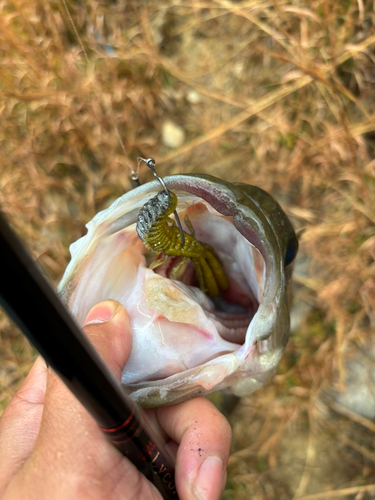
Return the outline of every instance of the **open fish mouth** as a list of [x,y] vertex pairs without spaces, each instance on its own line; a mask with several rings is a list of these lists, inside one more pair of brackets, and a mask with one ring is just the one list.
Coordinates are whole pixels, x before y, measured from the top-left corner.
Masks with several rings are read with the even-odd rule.
[[249,394],[266,383],[275,372],[289,336],[288,286],[298,245],[292,226],[277,202],[262,189],[243,184],[234,185],[207,175],[176,175],[164,178],[166,186],[178,196],[177,212],[186,232],[190,232],[183,219],[188,216],[198,241],[210,244],[220,259],[229,281],[229,288],[218,297],[211,299],[198,288],[194,267],[190,261],[181,269],[176,280],[171,280],[170,273],[179,258],[173,256],[153,271],[148,266],[157,256],[148,251],[136,234],[137,216],[143,205],[160,191],[160,186],[156,181],[142,186],[122,196],[106,210],[97,214],[87,226],[88,233],[70,247],[72,259],[58,287],[59,295],[81,326],[90,308],[105,298],[118,300],[128,311],[132,329],[133,343],[131,355],[122,373],[122,383],[130,389],[133,398],[144,407],[174,403],[215,390],[227,388],[239,396]]

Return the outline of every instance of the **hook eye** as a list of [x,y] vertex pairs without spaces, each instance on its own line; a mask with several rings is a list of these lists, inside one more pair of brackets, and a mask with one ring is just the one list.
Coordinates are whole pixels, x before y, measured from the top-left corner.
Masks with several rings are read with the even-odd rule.
[[156,163],[154,159],[152,158],[148,158],[145,162],[148,168],[152,169],[154,168]]
[[147,167],[150,168],[154,176],[159,182],[168,196],[170,196],[170,194],[162,178],[158,176],[154,168],[156,163],[154,159],[152,158],[145,159],[141,157],[140,156],[137,160],[138,164],[139,165],[141,161],[145,162]]
[[140,157],[138,157],[137,160],[138,167],[142,161],[146,164],[146,166],[152,170],[154,170],[154,168],[156,164],[155,160],[152,158],[151,157],[147,159]]

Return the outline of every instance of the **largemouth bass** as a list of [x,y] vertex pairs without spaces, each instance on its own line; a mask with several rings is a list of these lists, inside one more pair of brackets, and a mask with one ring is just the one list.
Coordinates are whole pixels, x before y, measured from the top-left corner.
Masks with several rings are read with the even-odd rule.
[[[193,226],[197,240],[210,245],[219,257],[229,282],[229,288],[218,297],[210,298],[199,289],[193,264],[189,263],[182,269],[177,279],[170,279],[171,258],[153,271],[148,267],[153,258],[137,235],[136,224],[140,208],[160,191],[160,185],[155,181],[141,186],[125,194],[87,224],[88,233],[70,247],[72,258],[58,287],[60,297],[81,326],[90,309],[101,300],[115,299],[125,307],[129,314],[133,337],[132,353],[122,373],[122,383],[130,390],[135,401],[145,407],[150,407],[174,403],[217,390],[227,389],[239,396],[250,394],[268,381],[275,372],[289,337],[289,289],[293,261],[298,251],[298,242],[291,223],[277,202],[262,189],[247,184],[233,184],[208,175],[175,175],[164,178],[165,183],[178,197],[177,212],[186,232]],[[188,227],[184,221],[187,214],[191,223]]]

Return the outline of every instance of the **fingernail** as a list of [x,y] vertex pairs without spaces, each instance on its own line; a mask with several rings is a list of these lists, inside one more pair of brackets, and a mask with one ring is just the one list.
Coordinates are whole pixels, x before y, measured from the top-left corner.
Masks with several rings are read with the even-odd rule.
[[99,324],[107,322],[111,320],[115,315],[119,306],[119,302],[112,300],[107,300],[100,303],[93,307],[89,312],[84,322],[83,326],[94,324]]
[[222,492],[223,472],[223,461],[218,457],[212,456],[206,458],[199,470],[198,475],[193,490],[194,493],[199,500],[218,500]]

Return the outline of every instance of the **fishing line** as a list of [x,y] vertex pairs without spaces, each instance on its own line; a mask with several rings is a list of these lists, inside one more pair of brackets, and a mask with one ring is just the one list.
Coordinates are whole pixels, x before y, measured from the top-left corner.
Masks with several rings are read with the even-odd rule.
[[[109,110],[104,98],[103,92],[94,71],[92,69],[92,75],[100,95],[102,103],[110,119],[118,140],[125,156],[128,162],[128,167],[131,172],[131,178],[137,186],[139,183],[138,176],[139,172],[139,163],[135,172],[129,160],[129,156],[123,142],[121,137],[117,126],[113,116],[113,113]],[[68,7],[66,0],[62,0],[64,7],[70,23],[77,39],[79,45],[83,53],[89,69],[90,69],[90,62],[89,58],[82,41]]]

